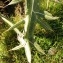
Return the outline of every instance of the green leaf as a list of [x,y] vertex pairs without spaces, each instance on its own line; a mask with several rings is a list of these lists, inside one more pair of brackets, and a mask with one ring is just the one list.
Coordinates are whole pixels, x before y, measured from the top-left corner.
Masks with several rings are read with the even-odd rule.
[[6,31],[6,32],[11,30],[19,26],[19,24],[20,26],[22,22],[23,24],[24,20],[22,20],[18,22],[12,26],[7,30]]
[[16,50],[17,50],[23,47],[21,44],[17,46],[9,50],[9,51]]
[[55,20],[60,18],[58,17],[56,17],[52,16],[52,14],[46,11],[44,11],[44,13],[45,19],[50,20]]
[[52,29],[47,22],[42,19],[39,19],[38,17],[37,21],[40,25],[41,26],[46,30],[49,31],[54,31]]
[[6,6],[16,4],[22,1],[23,0],[12,0],[9,4],[5,6],[6,8]]
[[39,46],[40,45],[36,43],[38,42],[34,42],[34,45],[37,50],[43,54],[45,54],[44,50],[41,50],[43,49]]
[[46,11],[42,12],[43,13],[33,11],[36,15],[46,19],[49,20],[56,20],[60,18],[58,17],[54,16],[56,17],[52,16],[52,14]]
[[45,19],[50,20],[54,20],[59,19],[59,17],[55,17],[47,15],[45,15]]
[[21,45],[25,48],[25,52],[28,62],[31,63],[31,53],[29,45],[29,41],[28,43],[27,39],[25,39],[20,35],[18,35],[17,38]]
[[28,62],[31,63],[31,52],[30,47],[28,41],[25,46],[25,51]]
[[[11,21],[10,21],[4,17],[2,16],[0,16],[3,20],[5,22],[9,25],[12,26],[15,24],[11,23]],[[14,30],[17,34],[21,34],[22,36],[22,33],[16,28],[14,28]],[[5,33],[5,32],[4,31],[4,33]]]
[[52,16],[52,14],[47,11],[44,11],[44,14],[50,16]]

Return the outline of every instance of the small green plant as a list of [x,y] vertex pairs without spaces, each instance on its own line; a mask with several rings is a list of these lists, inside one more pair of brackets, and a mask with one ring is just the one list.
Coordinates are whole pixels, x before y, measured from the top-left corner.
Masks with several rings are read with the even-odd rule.
[[[13,29],[16,33],[17,35],[17,40],[21,43],[19,45],[11,49],[10,50],[10,51],[15,50],[17,50],[23,47],[24,47],[26,56],[29,63],[31,63],[31,52],[30,48],[29,43],[33,44],[36,49],[43,54],[45,54],[45,53],[37,43],[34,38],[35,37],[34,34],[34,30],[37,23],[41,25],[46,31],[50,31],[53,32],[52,28],[51,28],[47,22],[42,20],[42,19],[51,20],[55,20],[59,18],[60,17],[55,17],[50,13],[49,12],[44,10],[41,12],[39,11],[41,10],[36,7],[40,7],[38,5],[40,1],[38,0],[12,0],[9,4],[4,7],[6,7],[10,5],[13,5],[18,3],[22,1],[26,2],[25,3],[25,17],[15,24],[14,24],[9,20],[5,18],[1,13],[0,16],[7,24],[11,26],[8,30],[4,31],[4,33],[5,33]],[[17,27],[19,24],[20,26],[23,21],[25,22],[23,32],[19,31],[19,29]]]

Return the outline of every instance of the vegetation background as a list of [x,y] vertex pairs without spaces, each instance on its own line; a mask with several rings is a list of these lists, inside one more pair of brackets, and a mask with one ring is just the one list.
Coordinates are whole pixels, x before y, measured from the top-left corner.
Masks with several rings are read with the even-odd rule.
[[[38,3],[39,7],[38,8],[41,13],[44,9],[45,10],[49,12],[55,16],[61,17],[57,20],[52,20],[52,21],[44,19],[43,20],[47,21],[52,28],[54,32],[49,32],[44,29],[38,24],[36,25],[34,33],[36,41],[41,47],[44,51],[45,51],[46,55],[44,55],[40,53],[31,45],[32,59],[32,63],[63,63],[63,0],[40,0]],[[19,44],[19,43],[16,38],[17,38],[16,35],[13,30],[9,32],[4,35],[2,35],[3,32],[7,29],[8,29],[9,26],[0,18],[0,63],[27,63],[27,60],[25,56],[25,50],[24,52],[23,48],[16,51],[8,51],[17,45]],[[24,17],[24,2],[22,2],[18,4],[9,6],[3,9],[4,6],[8,4],[11,0],[5,1],[7,0],[0,0],[0,12],[3,14],[14,23],[15,23],[20,19]],[[22,32],[23,29],[23,24],[17,28],[21,29]],[[18,13],[18,9],[21,9],[20,13],[19,11]]]

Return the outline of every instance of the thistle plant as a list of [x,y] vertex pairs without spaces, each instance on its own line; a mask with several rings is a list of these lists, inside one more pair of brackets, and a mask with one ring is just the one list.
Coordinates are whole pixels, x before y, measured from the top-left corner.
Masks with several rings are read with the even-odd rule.
[[[10,28],[8,30],[4,31],[4,33],[9,32],[7,31],[14,30],[15,31],[17,35],[17,40],[21,43],[19,45],[9,50],[9,51],[16,50],[20,49],[20,48],[24,47],[26,56],[29,63],[31,63],[31,52],[30,48],[29,43],[33,44],[36,49],[43,54],[45,54],[45,53],[37,43],[35,42],[34,37],[34,31],[36,23],[40,24],[46,31],[52,31],[50,32],[54,31],[52,29],[47,22],[42,20],[42,18],[46,19],[47,20],[55,20],[59,18],[60,17],[56,17],[52,16],[52,14],[47,11],[43,10],[45,11],[41,12],[37,11],[37,6],[39,3],[38,4],[39,0],[13,0],[7,5],[6,6],[6,7],[10,5],[13,5],[19,3],[19,2],[24,1],[25,3],[25,17],[15,24],[14,24],[9,20],[5,18],[1,13],[0,16],[9,26],[10,24]],[[22,24],[21,23],[24,21],[25,22],[23,32],[19,31],[20,30],[16,27]],[[38,10],[39,10],[39,9],[38,8]]]

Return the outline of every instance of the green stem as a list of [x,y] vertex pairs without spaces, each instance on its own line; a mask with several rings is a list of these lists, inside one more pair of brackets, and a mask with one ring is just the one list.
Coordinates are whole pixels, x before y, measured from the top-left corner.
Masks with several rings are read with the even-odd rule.
[[[27,11],[27,16],[26,15],[27,19],[25,20],[25,27],[24,28],[25,29],[25,35],[26,35],[26,37],[29,40],[32,39],[33,36],[33,31],[35,26],[35,22],[34,19],[35,19],[35,16],[33,12],[33,7],[34,7],[34,0],[27,0],[27,9],[28,11]],[[27,17],[28,16],[28,17]]]

